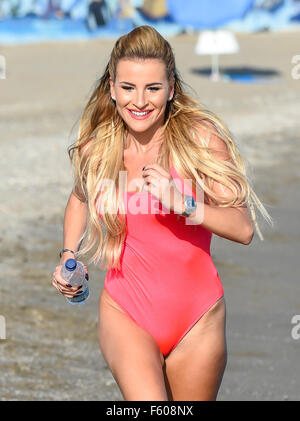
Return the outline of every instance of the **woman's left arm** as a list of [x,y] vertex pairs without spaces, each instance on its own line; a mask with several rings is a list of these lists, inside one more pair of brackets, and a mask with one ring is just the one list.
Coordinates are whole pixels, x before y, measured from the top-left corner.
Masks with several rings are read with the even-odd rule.
[[202,226],[217,235],[232,241],[238,242],[246,245],[250,244],[254,234],[253,226],[249,214],[247,207],[230,207],[224,208],[210,205],[203,203],[203,212],[197,208],[194,214],[187,219],[191,219],[192,223],[197,225],[197,218]]
[[[200,224],[207,229],[217,235],[233,241],[248,245],[252,240],[254,233],[253,225],[247,206],[233,207],[221,207],[215,206],[205,203],[198,203],[196,211],[189,218],[193,224]],[[214,155],[219,159],[231,160],[228,152],[226,144],[218,137],[212,134],[208,145]],[[219,196],[225,199],[229,199],[234,197],[232,190],[220,183],[213,180],[210,187]]]

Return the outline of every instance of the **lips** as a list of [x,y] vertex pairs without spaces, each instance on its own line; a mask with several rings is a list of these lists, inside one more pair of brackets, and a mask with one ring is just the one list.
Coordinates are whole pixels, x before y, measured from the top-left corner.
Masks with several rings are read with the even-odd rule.
[[139,116],[136,115],[131,112],[132,110],[127,109],[130,115],[135,119],[139,120],[143,120],[147,118],[152,114],[153,110],[146,110],[143,112],[150,111],[147,114]]
[[145,112],[154,111],[150,109],[141,111],[140,110],[130,109],[128,110],[136,112],[138,113]]

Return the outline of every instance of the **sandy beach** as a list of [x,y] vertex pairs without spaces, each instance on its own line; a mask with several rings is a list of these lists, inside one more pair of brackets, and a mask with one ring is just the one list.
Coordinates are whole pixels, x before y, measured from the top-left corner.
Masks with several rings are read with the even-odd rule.
[[[100,77],[115,41],[96,40],[87,42],[67,42],[12,46],[0,45],[0,54],[6,59],[6,79],[0,79],[0,142],[2,152],[0,156],[1,195],[0,212],[0,251],[1,255],[0,312],[6,323],[6,339],[0,340],[0,400],[71,400],[122,401],[122,396],[101,354],[97,339],[97,314],[99,297],[106,273],[93,266],[89,266],[91,296],[85,306],[74,308],[52,286],[52,272],[59,262],[58,253],[62,246],[63,214],[72,186],[72,174],[66,148],[75,140],[80,117],[96,79]],[[265,240],[261,242],[256,234],[250,245],[246,246],[215,236],[212,241],[212,256],[223,283],[227,308],[228,363],[217,400],[300,400],[300,372],[299,363],[300,339],[292,338],[292,317],[300,314],[300,287],[297,263],[299,259],[300,231],[299,217],[300,203],[300,79],[292,78],[292,57],[299,54],[299,32],[261,33],[236,35],[241,49],[239,54],[219,57],[221,70],[231,69],[275,72],[276,76],[267,83],[211,82],[205,74],[210,71],[210,57],[196,56],[194,52],[197,36],[185,34],[168,39],[174,50],[179,72],[201,102],[221,117],[234,135],[248,167],[248,172],[255,191],[275,221],[273,229],[257,214]]]

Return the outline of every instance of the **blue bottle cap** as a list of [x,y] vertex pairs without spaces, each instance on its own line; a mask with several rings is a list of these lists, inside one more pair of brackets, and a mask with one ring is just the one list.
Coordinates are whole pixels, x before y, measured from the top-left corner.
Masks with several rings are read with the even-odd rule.
[[76,269],[77,263],[75,259],[70,259],[72,258],[69,259],[65,262],[65,266],[68,271],[72,271]]

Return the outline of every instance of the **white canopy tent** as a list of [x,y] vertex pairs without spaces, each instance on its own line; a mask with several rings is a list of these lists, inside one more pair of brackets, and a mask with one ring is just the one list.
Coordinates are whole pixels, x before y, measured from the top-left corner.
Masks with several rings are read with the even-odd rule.
[[219,60],[218,56],[222,54],[234,54],[239,52],[239,45],[234,34],[232,32],[225,30],[206,30],[200,33],[195,47],[195,53],[198,55],[211,55],[212,63],[212,71],[210,77],[212,81],[219,81],[221,77],[219,70]]

